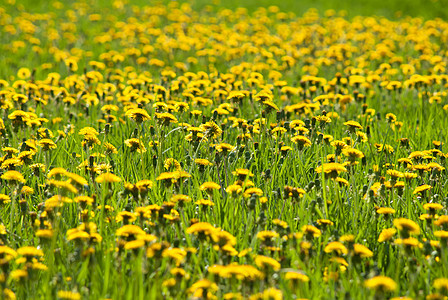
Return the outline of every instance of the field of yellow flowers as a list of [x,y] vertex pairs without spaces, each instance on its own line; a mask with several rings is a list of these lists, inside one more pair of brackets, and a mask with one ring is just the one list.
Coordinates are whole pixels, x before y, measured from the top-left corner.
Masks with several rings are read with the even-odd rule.
[[446,139],[448,132],[447,64],[448,56],[448,22],[441,19],[365,17],[348,18],[334,10],[309,10],[299,15],[273,6],[234,10],[205,6],[198,11],[187,3],[169,2],[135,5],[116,0],[104,11],[84,0],[51,3],[48,12],[29,12],[27,7],[10,0],[0,6],[1,63],[0,80],[0,299],[445,299],[448,295],[448,190]]

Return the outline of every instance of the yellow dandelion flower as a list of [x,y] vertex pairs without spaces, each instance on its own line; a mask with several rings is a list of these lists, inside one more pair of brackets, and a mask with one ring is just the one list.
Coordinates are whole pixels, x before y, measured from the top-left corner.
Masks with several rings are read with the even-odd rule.
[[356,244],[355,242],[354,247],[354,254],[357,256],[364,258],[369,258],[373,256],[373,252],[365,246],[360,244]]
[[302,231],[304,235],[308,236],[317,237],[321,236],[322,233],[321,230],[320,230],[314,226],[310,225],[304,225],[303,227],[302,225],[301,231]]
[[121,178],[111,173],[104,173],[100,175],[94,180],[98,183],[111,183],[120,182],[121,180]]
[[222,187],[220,185],[214,182],[205,182],[200,186],[200,190],[203,191],[212,192],[214,190],[218,190]]
[[316,168],[316,173],[320,173],[324,172],[325,174],[325,176],[327,176],[331,178],[337,178],[339,173],[343,172],[347,172],[347,170],[342,164],[336,163],[324,163],[324,164]]
[[25,270],[18,269],[11,272],[9,276],[14,280],[20,280],[28,277],[28,272]]
[[425,210],[434,211],[443,209],[443,206],[441,204],[437,203],[427,203],[423,205],[423,207]]
[[387,207],[381,207],[376,210],[376,213],[386,215],[393,214],[397,211],[395,209]]
[[448,291],[448,278],[437,278],[439,279],[435,279],[433,283],[433,287],[438,290],[441,290]]
[[27,246],[17,249],[17,253],[20,255],[27,257],[41,257],[44,255],[43,251],[34,247],[30,246]]
[[343,124],[347,126],[349,129],[349,131],[353,131],[353,132],[357,129],[362,130],[363,128],[358,122],[350,120],[351,121],[344,122]]
[[428,190],[432,189],[432,186],[425,184],[420,186],[419,186],[414,189],[413,194],[420,194]]
[[265,269],[270,268],[276,271],[280,270],[281,266],[281,264],[276,260],[270,257],[265,256],[261,255],[257,255],[255,258],[255,264],[261,269]]
[[195,159],[195,161],[194,162],[200,166],[213,166],[213,163],[206,159]]
[[332,242],[331,242],[325,246],[324,251],[324,252],[329,253],[335,253],[338,255],[347,254],[348,252],[347,248],[341,243],[336,241]]
[[133,108],[135,109],[130,109],[124,114],[128,117],[129,117],[135,121],[140,124],[141,123],[147,120],[150,120],[150,117],[147,111],[143,109],[137,108]]
[[291,138],[291,141],[299,146],[299,149],[302,149],[303,147],[307,147],[311,146],[311,142],[307,137],[300,135],[298,135]]
[[255,196],[261,197],[263,195],[263,191],[260,189],[255,187],[251,187],[251,188],[246,189],[243,194],[244,197],[247,198],[251,197],[253,195],[257,195]]
[[124,141],[126,146],[129,147],[131,152],[133,152],[135,151],[139,153],[145,153],[146,151],[146,149],[142,141],[136,138],[130,138],[132,139],[127,139]]
[[370,289],[383,292],[392,292],[396,290],[397,290],[398,286],[394,280],[386,276],[376,276],[372,278],[365,281],[363,285]]
[[13,170],[9,170],[1,176],[1,179],[8,181],[12,183],[25,183],[26,181],[21,173],[17,171]]
[[203,222],[199,222],[190,226],[186,231],[189,234],[204,234],[210,236],[214,233],[217,229],[210,224],[211,223]]
[[76,292],[68,291],[64,291],[62,290],[57,292],[57,297],[61,299],[72,300],[80,300],[81,298],[81,297],[80,293]]
[[418,235],[420,234],[420,227],[414,221],[404,218],[400,218],[398,219],[394,219],[393,223],[396,228],[400,231],[406,233],[404,234],[408,233]]
[[129,225],[125,225],[116,230],[116,236],[121,236],[125,237],[132,236],[144,235],[146,234],[139,226],[130,224]]

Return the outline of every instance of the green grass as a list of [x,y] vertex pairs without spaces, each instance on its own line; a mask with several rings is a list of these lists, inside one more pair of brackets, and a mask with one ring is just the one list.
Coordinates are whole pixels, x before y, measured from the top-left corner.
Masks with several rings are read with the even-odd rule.
[[[399,18],[398,13],[426,19],[445,17],[442,2],[354,1],[224,1],[220,4],[197,0],[192,3],[193,10],[183,13],[160,6],[150,9],[137,0],[122,8],[113,8],[110,1],[66,3],[59,9],[50,1],[18,1],[19,5],[7,6],[0,18],[4,38],[0,50],[0,111],[1,175],[0,243],[20,253],[8,256],[0,253],[0,292],[13,291],[18,299],[39,299],[70,298],[57,292],[71,291],[84,299],[184,299],[215,295],[220,299],[232,292],[267,300],[269,293],[287,299],[381,299],[402,296],[418,299],[431,294],[448,292],[434,285],[435,279],[448,277],[446,239],[438,235],[448,227],[424,220],[428,203],[442,205],[436,216],[447,215],[446,145],[436,146],[435,141],[445,142],[448,132],[445,65],[447,61],[445,21],[429,22]],[[390,291],[364,286],[369,279],[379,275],[387,276],[398,285]],[[339,173],[319,174],[319,168],[333,160],[346,166]],[[273,6],[297,14],[279,22],[275,10],[265,13],[256,8]],[[332,139],[364,153],[350,162],[349,154],[338,151]],[[393,221],[403,217],[415,223],[421,233],[409,233]],[[151,118],[139,123],[125,112],[140,106]],[[390,227],[399,230],[389,241],[378,242],[381,231]],[[181,169],[189,175],[162,181],[159,175]],[[26,141],[37,144],[30,160],[14,158],[27,153]],[[8,169],[19,171],[25,180],[18,184],[8,178]],[[121,181],[102,184],[102,173],[114,173]],[[346,17],[324,16],[327,9],[346,10]],[[199,127],[204,137],[189,138],[188,126]],[[417,174],[415,179],[393,178],[393,171]],[[227,100],[230,91],[245,91],[241,101]],[[200,186],[208,181],[220,185],[218,190],[205,192]],[[286,277],[303,273],[308,281],[295,284]],[[128,144],[138,137],[146,150],[138,152]],[[195,222],[204,222],[205,234],[192,233]],[[26,256],[23,246],[33,246],[44,252]],[[341,252],[330,252],[326,246],[341,240]],[[302,147],[293,140],[300,132],[309,142]],[[238,181],[237,169],[245,169],[253,175]],[[34,74],[20,81],[19,68],[26,68]],[[394,210],[393,215],[381,215],[375,210],[383,206]],[[176,122],[163,122],[161,112],[171,112]],[[120,235],[120,230],[129,223],[136,234]],[[413,247],[399,244],[410,235],[415,238]],[[188,196],[186,203],[171,201],[176,194]],[[27,122],[13,121],[14,112],[24,114]],[[427,183],[431,190],[420,194],[414,189]],[[206,159],[213,164],[202,168],[194,160]],[[90,196],[91,204],[80,204],[78,196]],[[262,90],[272,102],[256,101]],[[206,291],[196,288],[203,278],[208,280]],[[54,143],[55,149],[45,150],[45,137]],[[101,13],[102,21],[89,21],[89,15]],[[28,34],[24,20],[31,20],[35,27]],[[357,130],[351,130],[346,121],[360,122]],[[227,14],[222,8],[247,7]],[[240,273],[212,272],[221,267]],[[92,67],[91,61],[104,62],[104,67]],[[68,66],[70,59],[78,60],[76,69]],[[265,259],[273,265],[264,268],[259,261]],[[321,15],[304,14],[314,7]],[[33,164],[40,163],[44,169],[37,173]],[[214,206],[203,205],[201,199],[211,200]],[[317,233],[306,235],[306,224]],[[143,188],[141,180],[151,180],[147,189]],[[74,174],[86,181],[77,185]],[[406,64],[412,65],[414,72],[406,72]],[[103,43],[99,40],[107,34],[111,38]],[[186,112],[176,106],[187,103]],[[117,151],[108,152],[107,142]],[[357,73],[364,83],[355,83]],[[144,240],[136,249],[126,249]],[[116,106],[106,113],[105,105]],[[88,126],[90,134],[79,133]],[[403,186],[392,187],[398,179]],[[60,175],[49,176],[59,168]],[[33,190],[27,195],[24,185]]]
[[[320,0],[302,0],[298,1],[294,0],[275,1],[269,0],[246,0],[242,1],[234,0],[221,1],[199,0],[186,1],[181,0],[180,3],[186,2],[191,4],[194,8],[199,10],[208,5],[218,9],[228,8],[233,10],[240,7],[246,8],[250,11],[253,11],[259,7],[277,6],[282,11],[294,12],[299,16],[311,8],[316,9],[322,13],[327,10],[332,9],[338,11],[343,11],[351,18],[358,15],[369,16],[373,15],[382,16],[393,19],[404,16],[421,17],[426,19],[441,18],[446,18],[447,14],[444,9],[445,1],[437,0],[426,1],[422,0],[404,1],[397,0],[383,1],[385,0],[375,1],[371,0],[361,1],[350,0],[344,1]],[[25,0],[17,0],[17,4],[23,4],[27,9],[43,11],[51,9],[51,2],[40,0],[35,1]],[[148,3],[147,1],[137,0],[131,0],[128,4],[143,5]],[[111,1],[102,1],[99,2],[102,7],[107,7],[111,5]],[[164,0],[166,1],[153,1],[153,3],[169,3],[173,1]]]

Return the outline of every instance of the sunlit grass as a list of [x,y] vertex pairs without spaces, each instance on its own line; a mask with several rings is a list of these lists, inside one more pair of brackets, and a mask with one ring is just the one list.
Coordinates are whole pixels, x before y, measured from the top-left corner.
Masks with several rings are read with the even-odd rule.
[[0,282],[3,299],[85,299],[190,299],[207,298],[230,299],[319,299],[352,298],[382,299],[398,297],[441,299],[448,294],[446,185],[447,83],[447,22],[433,18],[444,15],[439,2],[366,4],[294,1],[273,2],[197,2],[192,3],[168,1],[150,5],[140,2],[49,2],[4,4],[0,18],[2,34],[0,78]]

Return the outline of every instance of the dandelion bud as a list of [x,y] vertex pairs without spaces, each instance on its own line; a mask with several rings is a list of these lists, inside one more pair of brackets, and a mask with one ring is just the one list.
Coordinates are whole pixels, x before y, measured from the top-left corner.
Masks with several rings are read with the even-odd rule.
[[[279,187],[277,190],[278,191],[272,191],[272,198],[277,199],[278,199],[280,194],[281,194],[280,189]],[[268,203],[266,202],[262,205],[266,205]]]
[[368,186],[366,185],[364,185],[362,191],[363,194],[366,194],[368,190]]
[[310,191],[315,185],[315,184],[312,180],[308,185],[306,189],[308,191]]
[[279,121],[282,119],[282,111],[277,111],[276,114],[276,120]]
[[149,128],[150,134],[153,136],[156,134],[154,126],[151,125]]
[[279,165],[282,166],[284,161],[284,157],[282,156],[279,161]]
[[250,159],[251,156],[251,153],[248,151],[247,150],[244,154],[246,162],[247,161]]
[[31,223],[34,223],[37,218],[37,213],[33,211],[29,212],[28,215],[29,215],[31,219]]
[[248,208],[250,209],[254,209],[256,206],[257,198],[255,197],[257,197],[254,193],[249,199],[248,204]]
[[21,200],[19,200],[19,205],[21,214],[26,215],[27,211],[28,213],[28,208],[27,201],[23,199]]
[[157,159],[158,159],[157,155],[153,155],[152,160],[153,168],[156,168],[157,166]]
[[366,113],[368,106],[367,104],[363,104],[362,107],[362,114],[366,114]]
[[323,135],[324,134],[320,133],[317,138],[317,143],[321,143],[323,139]]
[[266,178],[270,178],[271,174],[271,170],[269,169],[268,168],[265,172],[265,176]]
[[259,226],[264,226],[266,222],[267,218],[264,212],[265,211],[261,211],[257,220],[257,224],[261,225]]
[[305,125],[304,127],[308,128],[309,130],[310,126],[310,121],[311,120],[307,119],[304,121]]
[[20,151],[25,151],[26,149],[26,138],[24,138],[23,137],[21,146]]
[[129,200],[124,209],[126,210],[124,211],[131,212],[132,210],[132,202],[130,200],[129,198]]
[[238,150],[238,155],[242,155],[244,151],[244,147],[239,147]]

